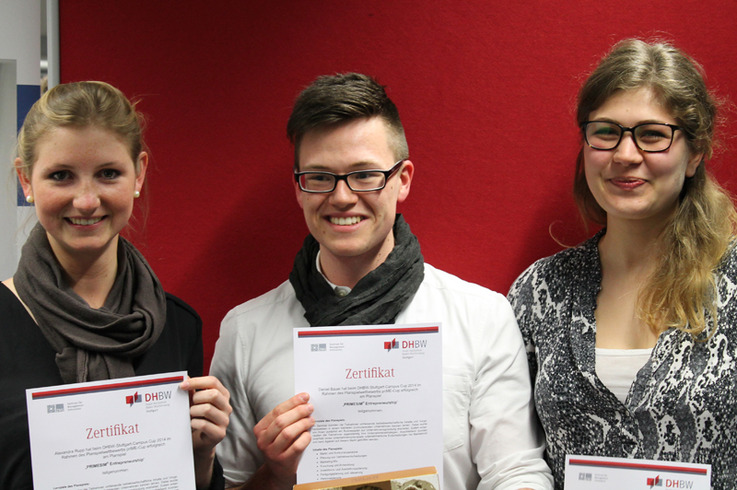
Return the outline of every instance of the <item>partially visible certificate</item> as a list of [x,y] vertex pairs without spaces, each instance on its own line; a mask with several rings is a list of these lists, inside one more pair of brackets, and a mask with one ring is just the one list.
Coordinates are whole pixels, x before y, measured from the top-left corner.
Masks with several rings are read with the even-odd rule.
[[156,375],[64,385],[26,390],[34,488],[38,490],[47,489],[195,489],[195,484],[188,393],[177,386],[185,379],[186,371]]
[[711,465],[650,460],[567,455],[565,470],[565,490],[620,490],[625,488],[636,489],[642,488],[646,489],[673,488],[695,490],[711,490]]
[[297,392],[309,392],[314,409],[315,424],[311,431],[312,441],[303,455],[297,471],[297,483],[313,482],[433,466],[442,482],[442,346],[440,324],[417,325],[351,326],[299,328],[294,330],[295,386]]

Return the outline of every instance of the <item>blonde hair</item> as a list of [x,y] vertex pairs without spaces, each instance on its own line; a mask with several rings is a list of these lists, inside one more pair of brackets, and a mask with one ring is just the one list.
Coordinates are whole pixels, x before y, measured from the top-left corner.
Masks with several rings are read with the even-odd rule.
[[23,172],[29,177],[38,156],[36,152],[38,143],[49,131],[59,127],[83,127],[94,126],[112,131],[126,142],[137,173],[139,169],[138,157],[145,146],[142,139],[143,116],[135,110],[135,104],[131,103],[120,90],[104,82],[92,81],[85,81],[58,85],[43,94],[41,98],[33,104],[18,135],[17,154],[22,163]]
[[[654,271],[640,291],[638,299],[638,312],[641,319],[656,333],[675,327],[696,336],[707,329],[707,311],[713,322],[710,334],[716,326],[716,307],[717,295],[714,272],[731,246],[737,227],[737,213],[731,198],[705,169],[705,160],[711,158],[717,110],[716,103],[706,87],[702,67],[687,55],[666,42],[647,42],[635,39],[619,42],[602,60],[583,85],[578,98],[577,121],[580,127],[590,115],[616,92],[644,87],[650,88],[668,108],[686,136],[689,150],[694,154],[704,154],[694,176],[685,180],[677,209],[658,239],[659,258]],[[586,183],[582,148],[578,155],[574,185],[574,197],[583,217],[601,225],[606,225],[606,213],[596,201]]]

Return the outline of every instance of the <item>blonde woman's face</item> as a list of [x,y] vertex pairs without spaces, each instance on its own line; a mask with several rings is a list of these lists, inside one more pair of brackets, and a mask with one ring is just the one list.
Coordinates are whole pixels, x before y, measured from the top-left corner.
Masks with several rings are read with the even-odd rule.
[[[654,225],[662,224],[675,209],[686,177],[693,176],[702,158],[702,154],[692,154],[688,148],[686,136],[680,129],[674,132],[672,144],[668,150],[656,153],[645,152],[636,146],[631,132],[625,132],[616,149],[603,151],[584,145],[584,165],[587,184],[598,204],[606,211],[608,225],[614,220],[651,220]],[[638,89],[614,93],[604,104],[589,115],[589,120],[615,122],[627,128],[646,123],[678,124],[650,88],[644,87]]]
[[139,157],[140,172],[136,172],[136,168],[125,142],[112,131],[95,127],[59,127],[50,131],[39,140],[36,150],[37,160],[28,172],[17,172],[26,196],[33,196],[37,217],[46,231],[53,250],[61,261],[62,257],[84,259],[102,254],[115,257],[118,233],[126,226],[132,213],[134,193],[141,190],[147,165],[147,155],[143,152]]

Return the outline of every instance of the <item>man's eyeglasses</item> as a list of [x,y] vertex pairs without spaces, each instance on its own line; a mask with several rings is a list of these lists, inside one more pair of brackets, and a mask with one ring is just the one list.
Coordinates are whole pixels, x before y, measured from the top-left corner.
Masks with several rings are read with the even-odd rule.
[[321,171],[314,171],[294,172],[295,180],[302,191],[310,193],[329,193],[334,191],[338,181],[344,180],[349,188],[355,192],[364,192],[377,191],[383,189],[386,185],[388,180],[401,166],[405,159],[402,159],[397,162],[388,170],[371,169],[354,171],[344,174],[336,174],[331,172]]
[[614,122],[606,121],[588,121],[582,124],[582,129],[585,141],[592,148],[598,150],[613,150],[619,145],[625,132],[631,132],[636,146],[641,150],[647,152],[663,152],[669,149],[672,144],[676,130],[684,130],[680,127],[675,125],[662,123],[647,123],[639,124],[633,127],[625,127]]

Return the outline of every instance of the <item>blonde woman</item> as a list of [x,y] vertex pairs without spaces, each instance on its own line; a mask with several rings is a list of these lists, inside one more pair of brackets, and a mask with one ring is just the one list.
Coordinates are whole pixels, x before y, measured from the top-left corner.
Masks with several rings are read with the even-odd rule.
[[31,489],[32,481],[25,394],[28,388],[182,370],[187,370],[191,377],[180,386],[192,394],[191,419],[197,488],[223,488],[222,470],[215,460],[215,446],[224,437],[230,414],[229,393],[215,377],[201,377],[203,365],[200,316],[186,304],[165,291],[143,256],[120,233],[130,220],[135,198],[141,194],[149,158],[142,145],[140,114],[119,90],[103,82],[81,82],[57,86],[46,93],[31,109],[20,132],[15,167],[27,201],[34,203],[38,222],[23,248],[17,272],[0,287],[0,393],[0,488]]

